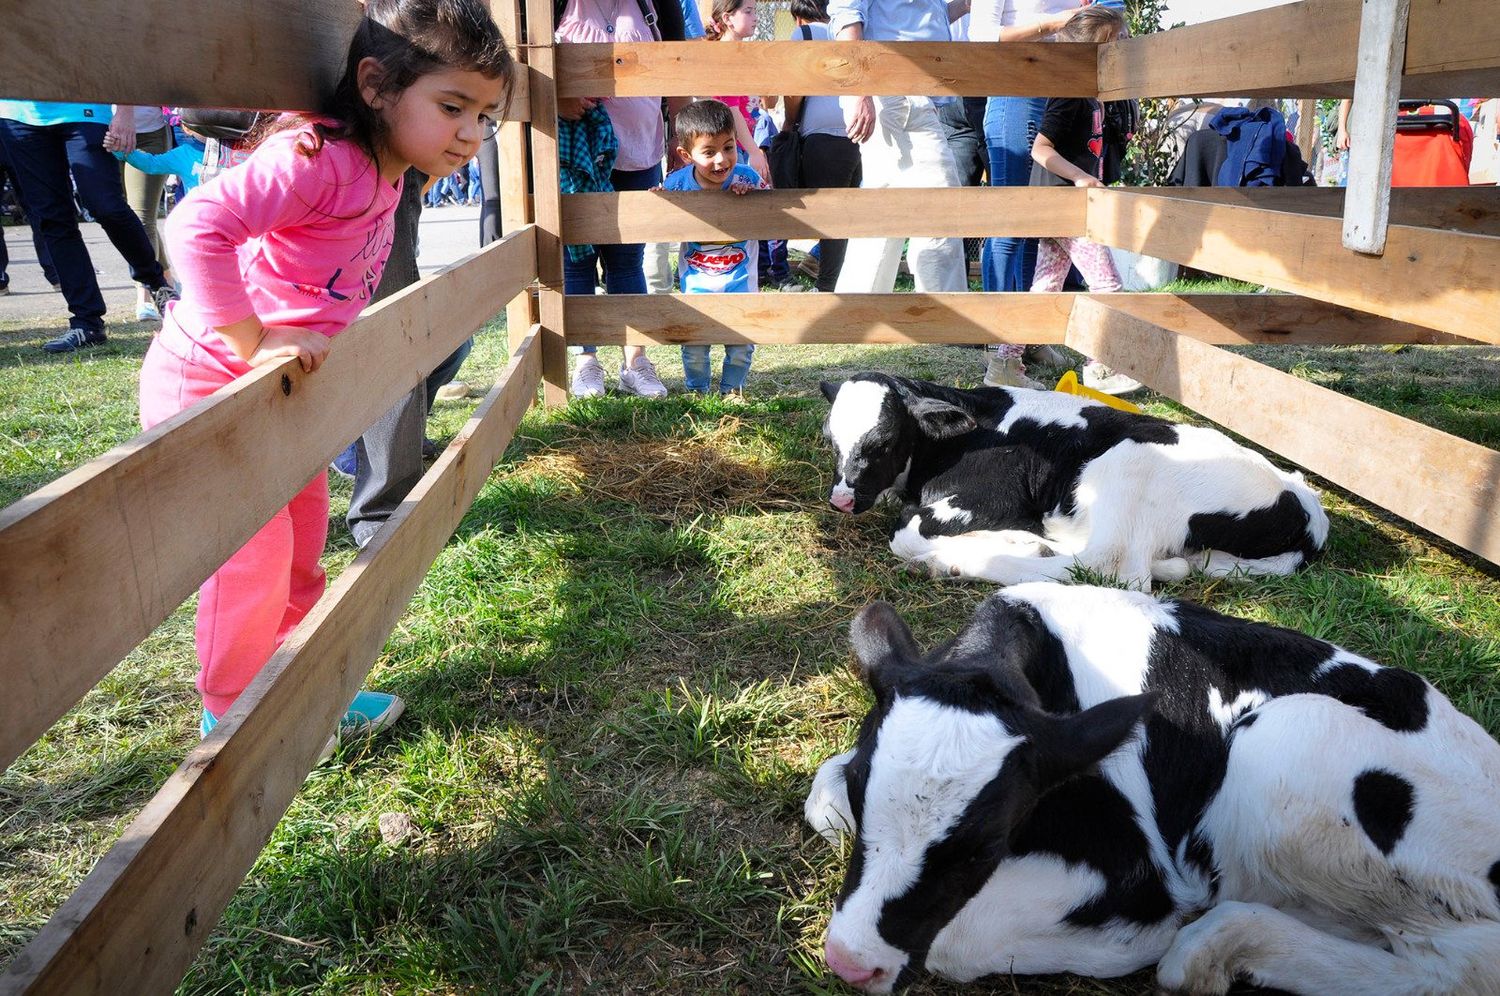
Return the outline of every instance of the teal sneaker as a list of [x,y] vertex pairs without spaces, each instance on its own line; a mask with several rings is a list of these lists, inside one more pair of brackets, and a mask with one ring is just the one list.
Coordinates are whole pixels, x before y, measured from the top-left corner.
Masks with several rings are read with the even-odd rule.
[[[395,695],[362,690],[357,695],[340,721],[339,729],[327,742],[316,760],[314,765],[321,765],[332,757],[342,736],[372,736],[392,726],[404,712],[404,701]],[[200,737],[207,737],[218,723],[218,718],[205,708],[200,719]]]
[[339,735],[352,734],[372,736],[394,725],[404,711],[405,705],[402,699],[394,695],[365,690],[360,690],[339,722]]

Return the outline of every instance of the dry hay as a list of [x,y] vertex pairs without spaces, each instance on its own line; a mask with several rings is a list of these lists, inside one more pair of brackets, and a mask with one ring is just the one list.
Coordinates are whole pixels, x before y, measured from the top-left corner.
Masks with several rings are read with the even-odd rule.
[[583,440],[570,441],[565,448],[532,454],[516,470],[520,473],[531,473],[563,481],[584,493],[635,506],[644,514],[666,521],[677,521],[705,514],[716,515],[737,512],[753,506],[758,512],[807,509],[810,501],[798,479],[797,464],[769,464],[755,457],[745,458],[730,455],[731,444],[744,423],[731,416],[700,436],[602,443]]

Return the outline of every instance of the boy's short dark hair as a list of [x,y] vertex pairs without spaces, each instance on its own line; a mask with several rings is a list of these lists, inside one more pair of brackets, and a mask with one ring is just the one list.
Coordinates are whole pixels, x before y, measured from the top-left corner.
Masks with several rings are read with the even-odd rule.
[[793,18],[811,23],[827,23],[829,19],[825,0],[792,0],[789,6],[789,12]]
[[678,112],[675,122],[675,140],[678,147],[689,149],[697,138],[705,136],[716,136],[734,132],[734,111],[727,105],[720,101],[712,99],[700,99],[689,104]]

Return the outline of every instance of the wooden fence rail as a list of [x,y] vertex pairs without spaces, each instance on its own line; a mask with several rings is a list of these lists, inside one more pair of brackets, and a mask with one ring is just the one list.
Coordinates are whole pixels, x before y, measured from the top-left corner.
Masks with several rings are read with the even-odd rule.
[[[582,345],[670,345],[694,343],[802,344],[811,343],[1063,343],[1075,299],[1092,295],[1068,293],[946,293],[762,295],[742,294],[582,296],[567,298],[569,342]],[[1117,294],[1092,296],[1116,309],[1208,343],[1321,345],[1361,343],[1474,344],[1471,340],[1297,296],[1254,294]]]
[[[0,768],[12,761],[142,640],[342,449],[535,278],[535,237],[529,227],[380,303],[343,333],[320,372],[310,378],[291,360],[258,370],[160,425],[0,511],[0,673],[8,690],[0,699]],[[90,625],[78,626],[77,607],[90,606]]]
[[158,993],[170,991],[180,980],[302,784],[315,759],[431,564],[455,529],[508,444],[525,410],[535,401],[541,371],[535,334],[523,340],[493,390],[407,499],[289,637],[208,738],[198,745],[66,902],[0,978],[0,993]]

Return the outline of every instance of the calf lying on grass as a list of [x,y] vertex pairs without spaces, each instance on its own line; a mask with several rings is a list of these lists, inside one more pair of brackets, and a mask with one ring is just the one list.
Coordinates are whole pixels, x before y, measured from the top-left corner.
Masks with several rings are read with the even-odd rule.
[[899,557],[935,573],[1007,583],[1067,579],[1075,566],[1087,567],[1146,590],[1156,580],[1180,580],[1195,568],[1213,575],[1291,573],[1318,553],[1327,538],[1327,516],[1300,474],[1279,471],[1268,460],[1211,429],[1181,425],[1057,392],[993,388],[966,391],[877,373],[864,373],[840,385],[821,385],[832,406],[824,429],[838,461],[829,502],[844,512],[863,513],[887,490],[907,501],[890,546]]
[[1029,583],[990,596],[956,639],[924,657],[892,608],[876,602],[855,618],[851,640],[875,699],[853,749],[821,765],[804,809],[810,825],[830,839],[852,833],[854,848],[826,938],[826,962],[842,979],[871,992],[888,992],[925,970],[964,982],[995,973],[1119,976],[1158,963],[1158,983],[1172,992],[1224,994],[1236,978],[1305,994],[1495,994],[1500,986],[1500,746],[1421,677],[1367,661],[1322,640],[1129,591]]

